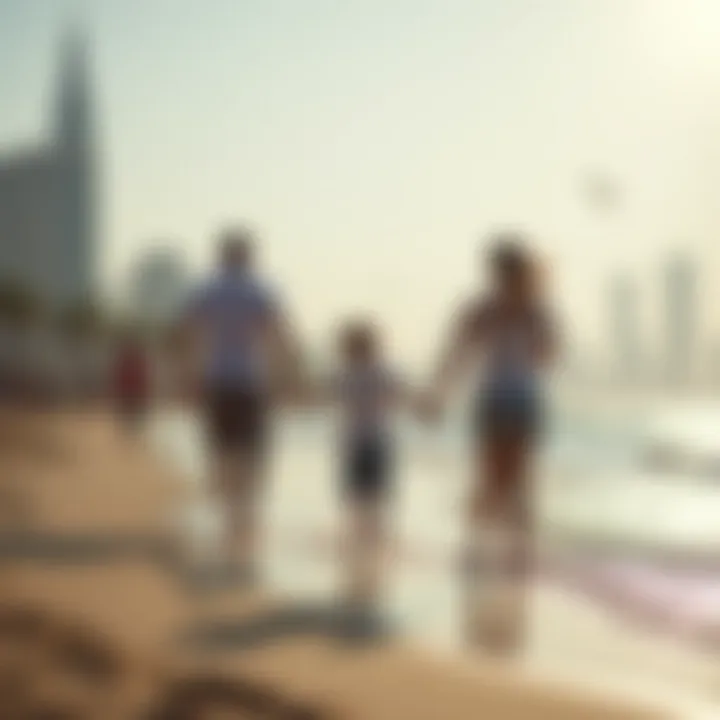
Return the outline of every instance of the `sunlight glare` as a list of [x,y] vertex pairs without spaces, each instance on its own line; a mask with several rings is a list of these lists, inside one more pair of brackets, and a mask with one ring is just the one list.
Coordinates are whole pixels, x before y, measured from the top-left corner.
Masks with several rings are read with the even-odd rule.
[[654,54],[673,69],[684,71],[716,73],[720,72],[720,9],[719,0],[643,0],[640,21],[643,26],[645,36]]

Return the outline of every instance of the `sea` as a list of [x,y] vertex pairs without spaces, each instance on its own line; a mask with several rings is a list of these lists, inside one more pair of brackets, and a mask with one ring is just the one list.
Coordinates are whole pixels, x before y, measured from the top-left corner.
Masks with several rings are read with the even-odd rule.
[[[647,462],[652,443],[669,445],[666,417],[684,422],[686,433],[673,426],[671,438],[704,459],[714,451],[711,444],[691,446],[693,437],[704,438],[720,427],[720,405],[706,402],[679,408],[646,404],[631,410],[619,406],[616,412],[593,412],[591,408],[558,408],[553,414],[536,462],[535,487],[539,539],[551,557],[640,556],[668,562],[720,567],[720,464],[705,463],[702,473],[689,461],[658,469]],[[277,416],[274,426],[270,472],[265,508],[270,547],[280,553],[274,565],[280,584],[293,585],[293,575],[301,576],[304,587],[321,584],[321,571],[306,573],[299,558],[282,563],[283,550],[272,543],[285,541],[294,552],[305,545],[322,546],[329,554],[343,519],[338,490],[336,420],[325,411],[296,411]],[[406,564],[451,566],[461,539],[469,474],[469,439],[464,413],[458,412],[438,426],[427,426],[404,417],[397,418],[398,466],[392,516],[400,556],[414,556]],[[208,470],[202,431],[197,417],[184,413],[165,413],[156,418],[151,433],[155,447],[177,468],[196,494],[182,515],[198,545],[211,541],[214,519],[203,489]],[[307,551],[307,561],[322,550]],[[720,432],[716,455],[720,459]]]
[[[688,574],[701,577],[701,590],[720,609],[720,462],[720,401],[660,399],[632,403],[603,401],[594,405],[588,401],[556,403],[535,463],[538,561],[533,615],[533,665],[570,677],[576,672],[593,681],[612,674],[619,685],[646,676],[650,696],[670,686],[692,698],[713,672],[716,687],[718,644],[709,649],[689,637],[662,632],[662,623],[645,627],[637,616],[624,616],[603,602],[596,583],[586,581],[591,571],[617,568],[617,576],[669,578],[673,592],[689,587]],[[399,632],[433,651],[454,652],[463,645],[462,590],[459,571],[468,486],[470,445],[465,412],[460,410],[438,425],[424,425],[408,417],[397,418],[398,456],[396,486],[390,509],[392,559],[387,577],[385,611]],[[264,505],[263,567],[267,584],[280,595],[321,600],[333,597],[342,583],[342,564],[339,554],[344,518],[338,483],[337,420],[325,411],[295,411],[276,415]],[[148,432],[152,446],[184,478],[182,500],[172,514],[198,563],[212,556],[217,527],[216,512],[205,489],[209,468],[200,418],[188,412],[160,412]],[[658,448],[664,450],[666,463],[649,462]],[[686,674],[689,686],[682,691],[676,677]],[[720,631],[720,612],[714,613]]]

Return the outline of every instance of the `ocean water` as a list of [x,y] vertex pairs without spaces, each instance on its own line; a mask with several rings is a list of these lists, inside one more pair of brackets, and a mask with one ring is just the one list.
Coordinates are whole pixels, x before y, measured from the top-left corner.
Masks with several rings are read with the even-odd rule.
[[[720,557],[720,478],[650,473],[642,465],[648,414],[631,417],[624,411],[618,420],[602,421],[591,413],[579,418],[568,413],[555,419],[538,460],[536,489],[542,562],[532,604],[532,639],[527,660],[529,670],[656,699],[672,688],[672,702],[695,701],[717,682],[715,657],[706,657],[683,638],[676,645],[610,614],[555,572],[554,559],[561,559],[561,568],[573,567],[579,557],[584,570],[596,561],[606,574],[622,577],[628,574],[628,559],[636,558],[648,568],[668,560],[709,564]],[[392,506],[393,558],[387,584],[385,611],[402,633],[435,652],[445,649],[454,654],[463,643],[461,615],[462,600],[457,561],[461,544],[468,473],[468,439],[461,417],[439,428],[424,428],[409,421],[400,421],[397,489]],[[303,413],[277,418],[269,480],[265,506],[264,568],[270,586],[283,595],[324,600],[334,595],[342,580],[342,565],[337,559],[343,519],[338,493],[334,422],[326,415]],[[212,551],[216,517],[204,491],[208,469],[199,420],[191,415],[160,415],[150,429],[154,448],[180,471],[188,491],[176,516],[197,555]],[[716,568],[712,582],[717,586],[720,568]],[[641,579],[630,563],[630,574]]]
[[[538,454],[535,482],[539,532],[544,544],[558,551],[580,548],[597,553],[617,553],[686,558],[690,562],[720,564],[720,475],[652,471],[643,463],[649,426],[646,415],[603,422],[591,416],[582,419],[568,414],[556,417]],[[469,475],[467,430],[461,416],[438,427],[426,427],[400,417],[398,424],[399,460],[393,509],[397,533],[408,552],[449,560],[458,542]],[[273,435],[273,450],[267,507],[268,526],[279,533],[296,533],[327,537],[335,533],[339,518],[335,424],[327,413],[296,413],[278,417]],[[198,419],[189,415],[169,415],[158,418],[153,429],[154,443],[198,491],[199,503],[208,466]],[[196,526],[209,528],[212,519],[201,520],[202,513],[195,503],[189,510],[196,513]],[[720,406],[716,418],[720,428]]]

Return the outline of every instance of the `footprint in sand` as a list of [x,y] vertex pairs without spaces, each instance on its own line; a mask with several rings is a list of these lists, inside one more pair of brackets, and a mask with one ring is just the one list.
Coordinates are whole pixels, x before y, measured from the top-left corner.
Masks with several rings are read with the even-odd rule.
[[157,706],[143,720],[329,720],[329,716],[313,708],[306,707],[290,702],[268,689],[229,678],[207,675],[172,680],[163,693]]
[[[138,663],[132,662],[112,642],[84,626],[35,608],[19,605],[0,607],[0,720],[170,720],[329,720],[335,716],[283,696],[272,690],[250,682],[212,674],[199,674],[161,679],[157,675],[149,676]],[[144,701],[136,702],[125,693],[133,682],[143,681],[144,675],[150,684]]]
[[108,717],[117,690],[124,673],[123,658],[110,643],[84,628],[53,617],[39,610],[22,606],[0,608],[0,717],[4,720],[60,719],[79,720]]

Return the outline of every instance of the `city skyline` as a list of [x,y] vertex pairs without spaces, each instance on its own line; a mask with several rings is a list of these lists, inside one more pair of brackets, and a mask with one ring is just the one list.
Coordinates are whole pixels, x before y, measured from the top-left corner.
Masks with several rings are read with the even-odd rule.
[[665,287],[665,314],[666,318],[665,349],[666,366],[665,371],[666,380],[671,383],[686,384],[698,375],[698,354],[696,325],[699,310],[697,300],[698,293],[697,280],[697,270],[694,262],[686,256],[676,254],[669,257],[666,263],[664,283]]
[[[612,378],[626,385],[680,387],[697,386],[717,376],[715,344],[711,341],[702,345],[698,329],[698,321],[703,309],[699,301],[702,288],[697,260],[686,253],[676,251],[666,254],[650,292],[639,292],[637,278],[628,272],[617,272],[609,278],[607,297],[608,322],[607,343],[612,350],[608,358],[607,368]],[[660,310],[655,332],[649,332],[648,311],[653,305]],[[714,337],[720,337],[719,327]]]
[[[705,259],[703,270],[718,266],[713,240],[718,231],[713,189],[720,174],[715,102],[720,65],[712,28],[720,29],[720,14],[705,0],[691,0],[680,10],[671,3],[626,2],[578,3],[566,0],[393,3],[347,1],[342,7],[311,0],[300,9],[290,2],[161,2],[152,4],[98,0],[80,13],[94,53],[94,73],[99,80],[100,138],[107,150],[103,204],[107,242],[100,257],[103,286],[116,296],[148,237],[174,237],[194,271],[209,266],[215,230],[231,219],[250,219],[260,230],[266,267],[282,284],[303,328],[313,339],[324,336],[339,314],[364,307],[381,317],[397,353],[414,361],[433,354],[438,329],[460,295],[472,285],[479,238],[497,226],[516,225],[531,231],[552,262],[559,300],[571,336],[599,348],[603,341],[603,284],[620,261],[638,276],[640,285],[652,281],[655,259],[679,243]],[[0,142],[11,146],[43,134],[38,125],[52,70],[51,49],[68,20],[65,2],[31,4],[10,0],[0,6],[0,60],[24,80],[0,79],[0,94],[8,110],[0,119]],[[599,218],[583,198],[584,177],[598,170],[616,180],[623,198],[621,213]],[[718,316],[699,319],[706,338],[718,324]],[[718,304],[705,299],[708,314]]]
[[128,287],[127,310],[130,316],[143,323],[153,324],[161,327],[175,321],[187,298],[191,283],[191,278],[183,256],[170,243],[148,242],[148,249],[138,257],[129,275]]
[[0,276],[3,282],[15,282],[36,294],[41,302],[56,311],[64,311],[95,299],[97,289],[95,263],[100,242],[96,200],[99,193],[99,178],[96,174],[96,147],[93,132],[92,92],[84,37],[72,28],[58,41],[56,86],[52,94],[55,102],[50,113],[46,139],[4,154],[0,152]]
[[641,333],[641,319],[639,313],[639,297],[634,279],[626,273],[618,273],[611,277],[609,289],[609,325],[611,344],[615,349],[615,357],[611,359],[612,371],[618,379],[624,382],[637,382],[643,362],[648,360]]

